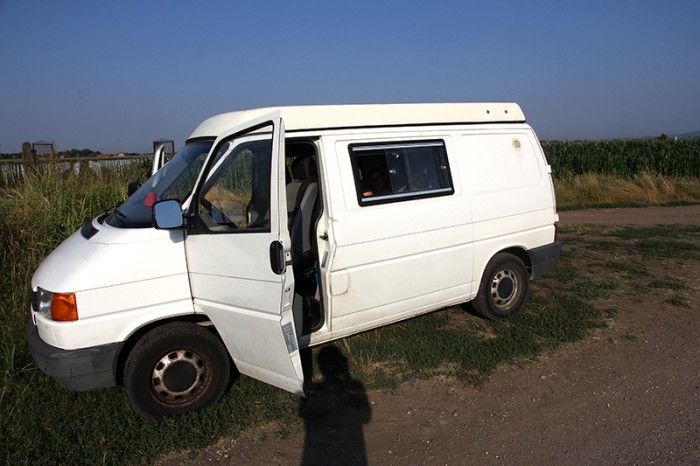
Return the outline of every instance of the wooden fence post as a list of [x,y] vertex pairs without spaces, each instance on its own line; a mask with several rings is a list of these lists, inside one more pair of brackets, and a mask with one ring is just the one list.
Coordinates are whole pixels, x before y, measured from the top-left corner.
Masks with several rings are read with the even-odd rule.
[[22,143],[22,161],[23,175],[24,181],[29,181],[34,173],[37,171],[37,167],[36,154],[32,147],[31,143],[27,141]]

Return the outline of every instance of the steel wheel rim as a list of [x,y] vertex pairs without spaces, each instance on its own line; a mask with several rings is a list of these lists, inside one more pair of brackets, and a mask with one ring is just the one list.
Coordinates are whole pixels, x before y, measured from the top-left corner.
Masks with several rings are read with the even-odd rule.
[[153,393],[163,404],[182,404],[187,403],[198,397],[206,383],[207,372],[205,359],[191,350],[179,349],[163,355],[156,363],[151,374],[150,382]]
[[520,289],[517,273],[511,269],[504,269],[495,274],[491,283],[491,297],[494,305],[500,309],[506,309],[512,305],[516,299]]

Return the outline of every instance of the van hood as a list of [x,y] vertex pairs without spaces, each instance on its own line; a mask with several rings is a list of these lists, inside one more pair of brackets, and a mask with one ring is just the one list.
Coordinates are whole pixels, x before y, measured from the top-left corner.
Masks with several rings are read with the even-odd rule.
[[[129,229],[115,228],[94,220],[80,231],[76,232],[57,247],[39,266],[32,279],[32,291],[39,287],[49,291],[63,293],[77,292],[174,275],[187,273],[184,245],[184,235],[182,231],[168,231],[149,228]],[[90,234],[84,234],[87,228]]]

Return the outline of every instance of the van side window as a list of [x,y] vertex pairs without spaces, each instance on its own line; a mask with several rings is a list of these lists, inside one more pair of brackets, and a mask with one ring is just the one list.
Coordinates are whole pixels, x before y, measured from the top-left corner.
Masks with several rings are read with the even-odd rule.
[[198,210],[199,216],[210,232],[270,231],[270,195],[272,138],[271,131],[266,134],[256,134],[242,140],[230,140],[223,143],[216,154],[209,177],[199,197]]
[[444,195],[454,194],[444,142],[440,140],[435,141],[420,141],[400,143],[390,143],[352,144],[349,148],[359,204],[362,206]]

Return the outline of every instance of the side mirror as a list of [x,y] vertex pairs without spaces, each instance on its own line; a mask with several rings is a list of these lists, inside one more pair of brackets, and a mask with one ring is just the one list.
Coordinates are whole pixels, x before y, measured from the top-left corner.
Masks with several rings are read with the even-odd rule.
[[177,229],[182,228],[184,223],[181,208],[180,202],[174,199],[155,202],[152,207],[152,220],[153,226],[157,229]]

